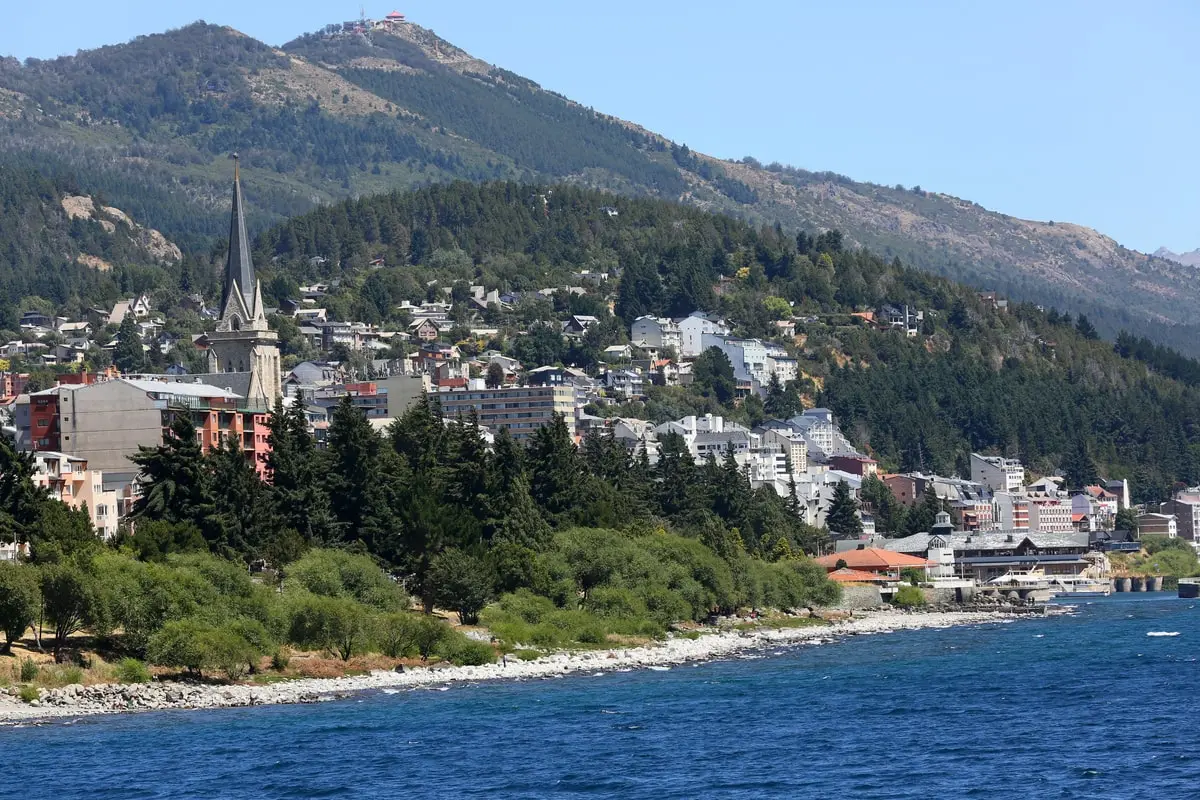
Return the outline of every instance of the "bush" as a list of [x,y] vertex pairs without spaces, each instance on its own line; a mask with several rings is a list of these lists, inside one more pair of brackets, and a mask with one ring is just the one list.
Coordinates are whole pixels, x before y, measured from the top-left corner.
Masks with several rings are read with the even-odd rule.
[[344,661],[348,661],[355,653],[362,652],[369,642],[373,621],[366,606],[349,598],[305,594],[292,599],[288,638],[291,643],[303,647],[327,649],[335,653]]
[[452,629],[438,618],[425,615],[416,617],[417,623],[415,631],[414,643],[422,660],[427,661],[445,640],[453,633]]
[[907,608],[923,606],[926,602],[924,593],[917,587],[910,585],[900,586],[891,602],[897,606]]
[[496,655],[494,648],[487,643],[474,640],[460,634],[445,639],[439,649],[439,654],[446,660],[458,666],[474,666],[495,663]]
[[146,665],[141,661],[135,658],[124,658],[116,665],[116,673],[118,681],[125,684],[137,684],[150,682],[152,677]]
[[382,653],[392,658],[402,658],[418,653],[418,631],[421,625],[420,618],[416,615],[409,613],[384,614],[375,621],[375,640]]
[[433,587],[435,602],[442,607],[456,611],[462,625],[474,625],[478,623],[480,612],[491,599],[495,577],[488,563],[457,549],[449,549],[435,556],[430,567],[429,580]]
[[271,660],[271,669],[281,673],[289,667],[291,657],[290,652],[285,648],[278,648],[272,653]]
[[40,699],[40,693],[37,687],[29,685],[20,686],[19,693],[19,698],[27,704]]
[[21,660],[19,667],[19,681],[22,683],[29,683],[37,679],[40,671],[38,664],[28,657]]
[[257,660],[262,653],[232,625],[216,627],[195,619],[170,621],[149,640],[148,656],[153,663],[173,667],[180,667],[200,676],[204,670],[218,670],[231,680],[239,679]]
[[352,599],[385,612],[403,611],[409,607],[409,599],[400,586],[369,557],[336,550],[316,549],[284,568],[286,589],[298,590],[302,589],[314,595]]

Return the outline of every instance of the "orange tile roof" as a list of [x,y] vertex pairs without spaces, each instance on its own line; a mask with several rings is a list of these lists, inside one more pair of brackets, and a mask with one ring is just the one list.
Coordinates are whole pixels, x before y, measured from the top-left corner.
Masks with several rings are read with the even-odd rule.
[[871,547],[830,554],[814,560],[831,571],[837,568],[838,561],[844,561],[846,566],[852,569],[878,572],[909,567],[927,567],[930,563],[926,559],[875,547]]
[[833,571],[828,574],[829,579],[841,583],[876,583],[890,580],[890,579],[877,573],[847,568],[842,568]]

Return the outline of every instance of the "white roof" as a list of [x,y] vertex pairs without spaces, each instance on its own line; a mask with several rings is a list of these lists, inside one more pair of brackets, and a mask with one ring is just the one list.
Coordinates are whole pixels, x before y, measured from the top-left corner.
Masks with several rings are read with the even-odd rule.
[[229,399],[241,399],[241,395],[236,394],[230,390],[201,383],[173,381],[162,381],[139,379],[122,379],[127,383],[147,393],[158,393],[182,396]]

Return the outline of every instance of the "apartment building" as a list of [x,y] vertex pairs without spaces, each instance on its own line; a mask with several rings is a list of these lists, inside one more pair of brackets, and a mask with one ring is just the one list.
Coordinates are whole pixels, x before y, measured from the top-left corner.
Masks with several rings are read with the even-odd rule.
[[513,438],[519,441],[529,439],[536,430],[550,423],[555,414],[563,415],[572,437],[575,433],[575,389],[571,386],[533,386],[492,389],[484,388],[482,380],[472,380],[468,388],[463,390],[439,392],[436,396],[446,417],[453,418],[461,415],[465,418],[473,411],[477,414],[479,423],[493,431],[506,428]]

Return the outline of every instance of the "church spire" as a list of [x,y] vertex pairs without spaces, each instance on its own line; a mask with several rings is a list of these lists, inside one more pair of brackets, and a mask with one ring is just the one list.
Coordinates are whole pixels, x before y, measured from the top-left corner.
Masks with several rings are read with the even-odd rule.
[[246,229],[240,180],[239,157],[234,152],[234,179],[228,257],[222,303],[222,307],[226,306],[235,285],[240,292],[247,309],[253,309],[255,286],[255,279],[248,236]]

